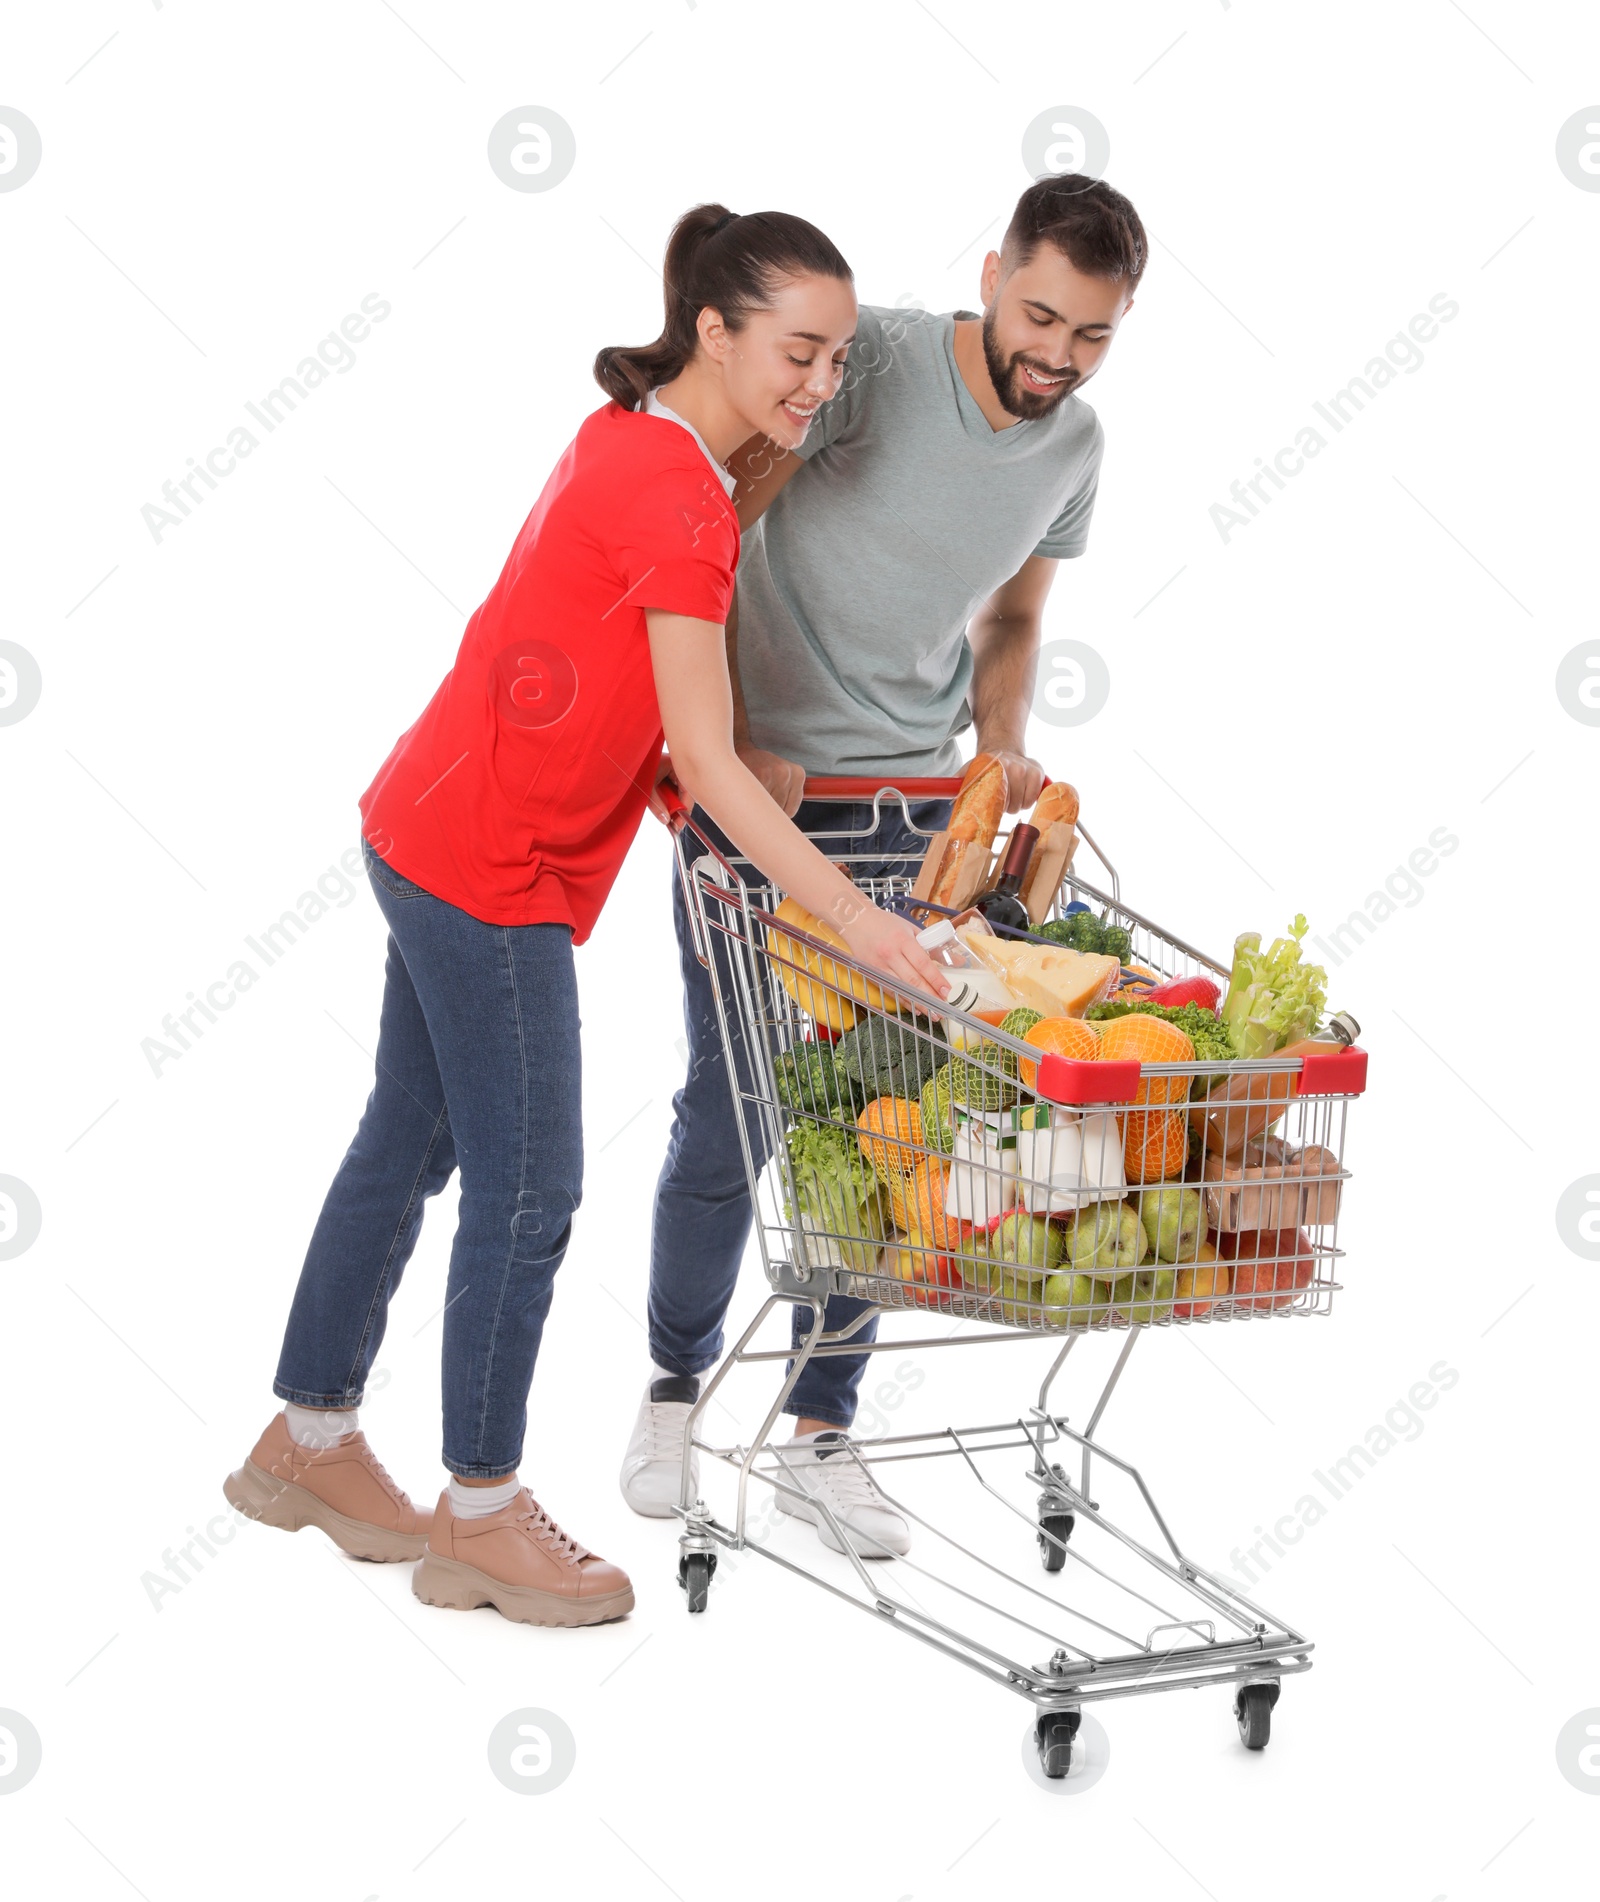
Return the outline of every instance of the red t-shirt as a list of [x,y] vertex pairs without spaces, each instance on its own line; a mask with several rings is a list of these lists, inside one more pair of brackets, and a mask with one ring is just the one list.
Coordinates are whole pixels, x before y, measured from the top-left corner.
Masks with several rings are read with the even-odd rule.
[[396,871],[439,898],[493,924],[567,923],[579,944],[588,937],[645,811],[663,739],[644,610],[654,608],[718,623],[726,621],[739,549],[738,517],[701,448],[678,422],[609,404],[588,416],[543,488],[491,593],[470,619],[454,665],[415,724],[401,737],[360,803],[365,838]]

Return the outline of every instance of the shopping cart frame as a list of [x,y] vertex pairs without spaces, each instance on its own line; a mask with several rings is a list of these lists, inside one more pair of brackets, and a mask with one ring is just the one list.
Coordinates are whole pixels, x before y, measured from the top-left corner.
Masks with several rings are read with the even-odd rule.
[[[750,1482],[808,1502],[771,1435],[796,1382],[813,1358],[1023,1341],[1038,1334],[1016,1326],[863,1342],[855,1337],[871,1317],[901,1311],[873,1303],[845,1329],[827,1330],[825,1301],[832,1292],[860,1293],[859,1278],[773,1256],[757,1199],[762,1168],[751,1148],[733,1051],[735,1016],[758,1095],[768,1105],[778,1100],[763,1004],[743,959],[731,957],[732,998],[713,954],[714,935],[732,914],[747,947],[775,922],[732,863],[680,807],[673,813],[677,863],[698,959],[708,969],[769,1293],[690,1408],[681,1466],[679,1579],[692,1612],[705,1609],[719,1551],[755,1552],[1027,1699],[1034,1710],[1034,1737],[1046,1776],[1067,1775],[1084,1705],[1154,1690],[1232,1684],[1240,1736],[1249,1749],[1265,1745],[1282,1678],[1311,1668],[1311,1640],[1183,1551],[1139,1470],[1097,1437],[1108,1404],[1145,1325],[1134,1321],[1080,1431],[1049,1404],[1052,1388],[1086,1328],[1063,1329],[1034,1404],[1012,1420],[844,1442],[839,1455],[861,1463],[890,1503],[983,1572],[997,1575],[1025,1601],[1043,1600],[1063,1615],[1123,1638],[1124,1649],[1105,1653],[1038,1622],[943,1580],[939,1582],[1000,1620],[1052,1641],[1042,1663],[933,1616],[882,1576],[899,1568],[934,1577],[907,1558],[869,1568],[873,1555],[820,1503],[850,1570],[844,1583],[769,1548],[750,1528]],[[1033,1529],[1047,1574],[1080,1560],[1105,1581],[1112,1576],[1071,1543],[1075,1526],[1091,1527],[1133,1558],[1151,1588],[1181,1595],[1178,1613],[1149,1625],[1143,1638],[1055,1600],[941,1530],[892,1492],[885,1470],[903,1462],[942,1458],[960,1461],[985,1492]],[[735,1366],[789,1363],[761,1424],[747,1444],[718,1445],[703,1434],[706,1412]],[[1107,892],[1070,865],[1062,890],[1117,916],[1154,943],[1225,982],[1230,968],[1126,906],[1117,870],[1081,821],[1076,829],[1110,881]],[[957,780],[870,781],[808,780],[805,797],[870,804],[874,831],[886,801],[898,802],[907,831],[931,839],[912,819],[911,801],[954,796]],[[1130,1485],[1156,1529],[1148,1542],[1103,1512],[1090,1488],[1096,1458]],[[738,1483],[732,1522],[719,1519],[696,1493],[691,1465],[696,1451],[732,1470]],[[1034,1499],[1026,1510],[992,1484],[978,1463],[990,1454],[1026,1451]],[[774,1310],[811,1309],[811,1325],[798,1349],[754,1345]],[[1341,1183],[1345,1105],[1364,1083],[1364,1059],[1358,1087],[1325,1087],[1330,1119],[1337,1102]],[[1297,1312],[1324,1312],[1332,1278],[1318,1283],[1318,1301],[1294,1304]],[[1174,1609],[1119,1579],[1116,1586],[1159,1612]],[[1299,1071],[1301,1063],[1266,1061],[1240,1070]]]

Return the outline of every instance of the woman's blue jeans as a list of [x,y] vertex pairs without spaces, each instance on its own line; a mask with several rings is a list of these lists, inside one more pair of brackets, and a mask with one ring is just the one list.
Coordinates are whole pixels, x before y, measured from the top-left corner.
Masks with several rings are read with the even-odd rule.
[[571,934],[565,925],[496,926],[476,919],[397,874],[363,842],[368,878],[390,930],[374,1084],[358,1129],[333,1181],[310,1242],[291,1309],[273,1391],[284,1400],[319,1409],[356,1406],[385,1331],[388,1307],[417,1239],[425,1202],[460,1169],[460,1204],[443,1313],[443,1462],[464,1477],[499,1477],[516,1471],[523,1449],[527,1399],[556,1272],[566,1250],[582,1184],[579,1017]]

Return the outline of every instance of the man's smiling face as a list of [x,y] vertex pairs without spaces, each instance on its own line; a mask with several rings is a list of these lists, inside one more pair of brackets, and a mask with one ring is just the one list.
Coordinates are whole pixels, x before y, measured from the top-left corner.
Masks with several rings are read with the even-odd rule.
[[1124,281],[1080,274],[1057,246],[1043,240],[1030,259],[1007,270],[999,254],[991,252],[985,262],[981,286],[984,306],[982,336],[986,367],[1001,404],[1012,415],[1024,420],[1047,415],[1097,371],[1122,317],[1133,304]]

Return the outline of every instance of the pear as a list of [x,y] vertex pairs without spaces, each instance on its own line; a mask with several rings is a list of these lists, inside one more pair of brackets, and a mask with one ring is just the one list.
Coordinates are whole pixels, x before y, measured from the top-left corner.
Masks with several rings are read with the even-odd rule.
[[1203,1196],[1198,1189],[1177,1183],[1164,1183],[1143,1191],[1138,1198],[1140,1219],[1155,1257],[1163,1263],[1193,1262],[1197,1259],[1196,1248],[1205,1238],[1206,1224]]
[[1059,1228],[1043,1216],[1035,1216],[1022,1211],[1014,1211],[1004,1218],[989,1237],[989,1252],[996,1261],[1015,1268],[1018,1273],[1038,1280],[1057,1268],[1062,1256],[1062,1236]]
[[1131,1322],[1148,1324],[1164,1320],[1170,1316],[1177,1289],[1178,1271],[1175,1267],[1163,1267],[1135,1274],[1131,1300],[1120,1303]]
[[1104,1321],[1111,1308],[1109,1284],[1080,1273],[1063,1271],[1052,1274],[1045,1282],[1042,1295],[1045,1324],[1055,1327],[1078,1327]]

